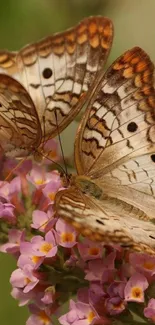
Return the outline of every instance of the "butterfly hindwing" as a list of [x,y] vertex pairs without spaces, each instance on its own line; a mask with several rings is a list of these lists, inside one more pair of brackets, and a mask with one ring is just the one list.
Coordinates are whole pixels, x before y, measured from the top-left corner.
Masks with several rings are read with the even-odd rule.
[[16,157],[24,156],[29,154],[34,148],[38,147],[41,141],[42,136],[41,131],[40,124],[36,110],[30,96],[21,84],[17,81],[11,77],[4,74],[0,74],[0,139],[1,147],[6,155]]
[[[106,193],[111,197],[120,198],[123,202],[127,202],[133,206],[138,208],[144,212],[149,218],[155,221],[155,164],[154,160],[155,154],[146,154],[141,156],[131,159],[115,168],[105,175],[103,179],[100,179],[100,183],[101,187],[106,189]],[[135,213],[135,218],[137,217]]]
[[132,206],[128,205],[123,205],[121,201],[114,205],[114,211],[112,208],[112,199],[108,207],[106,200],[101,202],[94,198],[80,193],[78,189],[74,187],[70,187],[69,189],[61,191],[57,193],[55,207],[57,214],[75,227],[81,235],[88,237],[93,241],[102,241],[107,244],[119,244],[125,247],[139,251],[144,251],[151,254],[154,253],[155,241],[155,225],[147,220],[134,219],[134,215],[138,212],[136,208],[133,212]]
[[[94,100],[90,109],[86,114],[89,114],[87,119],[83,120],[83,134],[81,131],[78,142],[81,136],[81,144],[80,151],[77,147],[76,154],[81,156],[82,168],[85,174],[98,181],[107,194],[107,195],[118,198],[140,209],[151,218],[154,218],[155,204],[155,194],[154,190],[155,178],[155,91],[153,85],[153,78],[154,66],[144,51],[138,48],[134,48],[123,55],[110,67],[101,83],[101,87]],[[77,169],[81,166],[79,162]]]

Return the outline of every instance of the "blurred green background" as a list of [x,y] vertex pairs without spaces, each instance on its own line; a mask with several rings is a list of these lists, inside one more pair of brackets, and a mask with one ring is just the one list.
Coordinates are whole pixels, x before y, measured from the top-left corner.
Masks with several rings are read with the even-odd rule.
[[[115,27],[115,35],[114,42],[109,61],[109,63],[118,56],[125,50],[137,45],[145,49],[155,63],[155,0],[26,0],[0,0],[0,49],[17,50],[28,43],[36,41],[55,32],[61,31],[77,23],[84,17],[91,15],[101,15],[106,16],[112,19]],[[1,254],[0,257],[1,266],[0,270],[1,274],[0,279],[0,325],[24,325],[28,315],[27,309],[19,308],[14,300],[10,296],[10,291],[9,278],[11,273],[16,266],[12,258]],[[74,132],[75,126],[71,126],[65,133],[65,139],[69,139],[64,141],[64,146],[65,154],[69,153],[71,146],[68,145],[71,132]]]

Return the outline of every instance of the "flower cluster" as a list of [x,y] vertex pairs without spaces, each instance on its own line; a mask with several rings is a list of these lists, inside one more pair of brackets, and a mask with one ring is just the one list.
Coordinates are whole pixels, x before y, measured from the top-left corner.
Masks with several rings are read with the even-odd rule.
[[[19,168],[15,169],[16,176],[9,182],[0,182],[0,228],[1,252],[12,254],[17,259],[17,268],[11,275],[10,282],[12,286],[12,296],[19,301],[19,306],[28,305],[31,315],[27,321],[26,325],[50,325],[55,324],[55,317],[59,320],[59,324],[66,325],[77,325],[110,324],[138,324],[136,316],[141,323],[155,322],[155,256],[126,251],[118,245],[110,246],[93,242],[80,236],[73,227],[67,224],[57,216],[53,208],[55,193],[63,188],[59,173],[55,170],[50,171],[49,164],[39,166],[27,160]],[[13,162],[9,161],[5,163],[5,173],[13,166]],[[70,300],[67,313],[62,312],[62,305]]]

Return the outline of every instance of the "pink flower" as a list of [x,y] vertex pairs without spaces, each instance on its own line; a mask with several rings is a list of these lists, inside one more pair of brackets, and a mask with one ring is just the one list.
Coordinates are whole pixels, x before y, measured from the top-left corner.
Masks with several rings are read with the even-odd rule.
[[[101,283],[94,283],[94,282],[90,284],[89,295],[89,300],[94,307],[96,311],[97,310],[98,313],[103,315],[103,307],[105,303],[105,298],[107,298],[107,294],[103,289],[103,287],[99,284]],[[101,310],[102,312],[99,311]]]
[[149,300],[148,305],[145,309],[144,307],[144,316],[149,319],[153,322],[155,323],[155,299],[153,298]]
[[10,283],[11,283],[13,287],[20,288],[22,288],[24,293],[28,293],[30,291],[38,284],[39,280],[36,276],[33,275],[33,267],[30,265],[25,265],[24,264],[23,269],[17,269],[11,274]]
[[46,305],[50,304],[54,302],[55,293],[55,289],[52,285],[51,287],[48,287],[45,291],[45,293],[42,299],[40,300]]
[[4,197],[5,199],[10,200],[14,194],[16,194],[20,192],[21,190],[21,181],[20,177],[15,177],[10,183],[8,182],[0,182],[0,196]]
[[90,260],[93,259],[98,259],[102,257],[103,251],[103,246],[99,244],[93,242],[87,239],[85,239],[82,243],[78,243],[78,249],[81,256],[84,261]]
[[126,306],[126,302],[119,297],[114,297],[106,299],[106,300],[105,306],[107,311],[110,315],[115,315],[119,314],[125,310]]
[[144,292],[148,287],[148,282],[145,276],[139,273],[135,273],[128,281],[125,287],[124,293],[125,295],[125,300],[127,301],[131,301],[140,302],[138,303],[144,302]]
[[89,292],[88,288],[80,288],[79,290],[78,288],[77,297],[78,301],[88,304],[89,302]]
[[86,274],[85,279],[89,281],[101,281],[104,267],[105,267],[104,261],[101,259],[97,259],[96,261],[92,260],[88,262],[88,268],[86,270]]
[[50,173],[46,173],[43,167],[36,165],[34,165],[32,170],[31,170],[29,175],[27,175],[27,180],[33,184],[36,188],[41,188],[45,186],[46,184],[52,180],[55,173],[58,175],[58,173],[54,172]]
[[33,290],[28,292],[29,293],[24,293],[22,289],[14,287],[11,292],[11,296],[15,299],[19,300],[19,304],[17,305],[22,306],[23,306],[27,304],[34,298],[35,298],[36,294]]
[[86,274],[85,279],[87,279],[89,281],[102,281],[100,282],[105,283],[111,281],[112,281],[115,271],[114,261],[115,261],[116,254],[117,253],[113,252],[103,259],[92,260],[88,262],[88,269],[86,269]]
[[41,265],[44,260],[44,255],[36,249],[34,244],[35,240],[35,238],[36,237],[32,238],[31,242],[25,242],[25,241],[21,243],[20,247],[20,251],[21,255],[19,256],[17,264],[19,268],[23,269],[24,265],[28,264],[30,265],[35,269],[36,269]]
[[0,219],[6,220],[6,221],[10,223],[14,223],[16,222],[16,218],[14,214],[14,209],[15,209],[14,205],[13,205],[10,203],[4,203],[0,202]]
[[0,250],[2,252],[6,252],[10,254],[12,254],[16,257],[19,256],[20,244],[23,240],[24,241],[25,236],[25,232],[23,231],[18,230],[14,229],[10,229],[8,235],[8,242],[5,244],[1,245]]
[[141,273],[147,277],[148,279],[155,274],[155,257],[147,254],[145,254],[131,253],[129,257],[129,261],[133,267],[136,271]]
[[53,211],[51,207],[47,212],[47,213],[43,211],[39,210],[37,210],[33,211],[32,216],[33,224],[32,222],[31,227],[35,229],[39,229],[39,231],[45,232],[52,228],[55,224],[57,220],[57,218],[53,218]]
[[32,166],[32,161],[30,158],[29,160],[27,159],[24,161],[21,162],[23,163],[18,166],[18,161],[16,159],[10,158],[6,158],[4,166],[4,170],[6,175],[8,175],[12,170],[13,174],[20,175],[25,175],[31,170]]
[[47,141],[44,146],[44,150],[46,157],[44,160],[44,163],[49,164],[51,164],[51,159],[53,163],[53,161],[56,161],[61,158],[59,156],[58,146],[58,142],[54,139],[51,139]]
[[126,279],[132,276],[135,272],[135,271],[132,265],[128,263],[122,263],[124,264],[120,265],[120,267],[118,271],[120,280],[122,281],[126,281]]
[[46,310],[40,309],[37,305],[31,304],[30,306],[29,304],[29,309],[32,315],[29,317],[26,323],[26,325],[52,325],[52,322],[48,312]]
[[18,261],[18,267],[19,265],[22,269],[24,265],[26,263],[27,263],[35,267],[35,269],[39,267],[43,262],[45,258],[50,258],[55,256],[57,252],[57,248],[54,236],[51,230],[45,235],[45,239],[41,236],[36,236],[32,238],[31,242],[22,242],[20,247],[21,255]]
[[69,260],[68,258],[65,262],[65,266],[71,267],[75,267],[78,263],[79,261],[77,255],[76,255],[73,253],[72,253],[69,258]]
[[53,204],[56,193],[60,188],[61,186],[62,188],[62,182],[58,173],[54,173],[53,171],[53,176],[52,180],[47,183],[49,184],[46,184],[42,191],[45,197],[47,197],[49,200],[50,203],[52,201]]
[[21,189],[21,178],[18,176],[14,178],[13,179],[10,183],[9,194],[9,198],[12,198],[13,195],[16,194],[20,193]]
[[9,200],[10,188],[10,183],[9,183],[5,181],[0,181],[0,197],[2,197],[8,200]]
[[124,291],[126,284],[126,282],[118,281],[113,281],[115,282],[111,283],[107,289],[107,293],[108,293],[110,297],[119,297],[123,299],[124,299]]
[[43,237],[39,236],[35,236],[32,241],[32,247],[34,250],[36,254],[36,256],[41,256],[40,253],[43,256],[48,258],[51,257],[55,256],[57,252],[57,248],[54,236],[52,231],[49,231],[49,232],[45,234],[45,240]]
[[92,307],[88,304],[80,302],[75,303],[72,299],[70,302],[70,311],[66,314],[60,317],[59,320],[60,324],[65,325],[83,325],[94,324],[94,321],[100,319],[100,318]]
[[56,234],[57,243],[61,246],[65,247],[70,248],[76,245],[76,236],[77,234],[74,228],[70,225],[69,225],[62,220],[60,219],[58,219],[55,229],[56,229],[55,236]]

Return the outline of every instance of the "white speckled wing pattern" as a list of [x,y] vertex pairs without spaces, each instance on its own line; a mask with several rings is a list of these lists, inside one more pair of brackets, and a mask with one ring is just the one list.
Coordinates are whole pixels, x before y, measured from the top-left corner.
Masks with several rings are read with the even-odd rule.
[[53,137],[62,131],[74,118],[78,113],[86,100],[92,93],[97,84],[100,72],[103,76],[105,63],[112,44],[113,34],[113,29],[112,22],[107,18],[97,16],[86,18],[76,26],[64,32],[56,34],[40,41],[40,42],[29,45],[22,49],[17,53],[13,53],[5,51],[0,51],[0,72],[5,73],[16,79],[24,87],[34,104],[39,120],[37,127],[41,129],[42,137],[41,142],[44,143],[44,141]]
[[[91,98],[78,130],[75,143],[75,161],[78,174],[77,179],[71,187],[63,192],[58,193],[58,205],[56,199],[56,207],[58,214],[74,225],[80,232],[94,240],[104,241],[107,243],[119,243],[125,246],[141,251],[145,251],[151,254],[155,252],[155,91],[153,85],[153,79],[154,67],[148,55],[141,49],[136,47],[128,51],[115,61],[102,78],[92,98]],[[88,193],[81,192],[78,186],[78,180],[81,176],[86,178],[85,183],[87,185],[89,179],[102,189],[102,195],[96,198]]]

